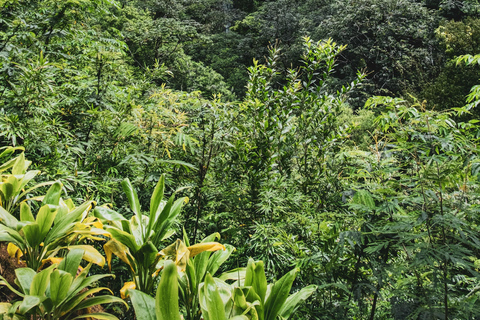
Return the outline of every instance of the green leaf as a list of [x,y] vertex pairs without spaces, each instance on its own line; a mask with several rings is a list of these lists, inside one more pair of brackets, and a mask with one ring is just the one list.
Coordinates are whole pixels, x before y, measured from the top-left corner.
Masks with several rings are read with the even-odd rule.
[[205,310],[208,314],[208,318],[211,320],[226,320],[225,309],[223,301],[218,290],[218,288],[212,276],[208,273],[206,274],[204,285],[200,287],[201,293],[200,299],[204,302],[204,306]]
[[130,296],[131,301],[134,308],[137,320],[156,320],[155,305],[155,299],[148,295],[140,291],[131,289],[127,291]]
[[58,305],[68,294],[68,290],[72,284],[73,278],[72,274],[66,272],[61,270],[56,270],[51,273],[50,279],[50,297],[54,305]]
[[157,184],[151,197],[150,204],[150,216],[151,218],[156,217],[159,206],[163,198],[165,187],[165,176],[166,175],[162,174]]
[[43,238],[41,235],[40,226],[36,223],[32,223],[23,227],[22,230],[24,232],[25,238],[30,247],[39,247],[42,242],[43,242]]
[[51,205],[58,206],[59,204],[60,199],[63,185],[58,181],[56,181],[49,189],[42,202],[43,205]]
[[293,269],[293,270],[284,275],[283,277],[274,284],[264,306],[265,314],[265,320],[276,320],[279,313],[288,297],[290,291],[294,280],[295,280],[298,269]]
[[90,290],[86,292],[89,294],[83,294],[81,295],[82,299],[79,301],[81,301],[76,307],[72,309],[72,313],[73,312],[84,309],[94,306],[103,304],[114,303],[119,303],[123,304],[127,307],[128,307],[127,303],[120,298],[115,296],[108,295],[96,296],[90,298],[84,299],[88,296],[101,290],[109,290],[106,288],[97,288],[93,289],[90,289]]
[[211,275],[215,275],[215,274],[220,267],[230,256],[235,250],[235,247],[232,246],[227,244],[228,245],[225,245],[226,250],[219,250],[213,253],[208,260],[208,265],[207,263],[206,271],[210,273]]
[[253,288],[260,298],[260,302],[263,306],[264,305],[267,288],[267,282],[265,273],[264,269],[264,265],[263,261],[259,261],[255,263],[254,270],[254,280],[252,286]]
[[4,224],[6,226],[15,230],[17,229],[18,220],[12,215],[2,207],[0,207],[0,222]]
[[132,251],[132,254],[135,254],[140,248],[135,239],[132,235],[126,232],[113,227],[106,227],[106,231],[110,232],[113,238],[127,247]]
[[31,211],[31,209],[29,205],[24,202],[23,201],[20,205],[20,221],[25,222],[35,222],[35,219]]
[[112,221],[118,221],[127,220],[124,216],[115,211],[108,208],[97,206],[94,210],[94,216],[98,218],[103,222],[101,223],[106,223]]
[[131,184],[129,179],[127,178],[123,180],[121,184],[124,191],[127,197],[132,211],[141,218],[141,209],[136,191],[135,190]]
[[170,260],[166,260],[164,265],[164,269],[161,276],[160,282],[157,289],[156,300],[156,304],[155,308],[156,312],[157,320],[180,320],[179,308],[178,299],[178,281],[177,270],[176,266],[174,262]]
[[50,276],[55,266],[53,265],[48,268],[41,271],[34,276],[31,286],[30,291],[30,295],[40,296],[44,296],[48,285],[49,285],[50,281]]
[[280,311],[279,314],[282,318],[287,319],[291,316],[299,306],[300,303],[304,301],[308,298],[317,290],[317,286],[315,285],[310,285],[293,294],[289,296]]
[[68,273],[73,277],[75,277],[77,273],[79,267],[84,253],[84,250],[78,249],[72,249],[65,257],[60,263],[58,267],[59,270],[62,270]]
[[26,295],[20,305],[18,309],[20,314],[24,315],[33,308],[39,305],[45,298],[45,297]]
[[36,218],[36,223],[38,224],[40,233],[39,238],[43,240],[50,230],[52,226],[57,213],[57,210],[53,211],[51,211],[48,205],[45,205],[40,208]]
[[64,237],[68,230],[74,227],[74,223],[81,219],[83,215],[89,210],[94,203],[94,201],[89,201],[84,203],[67,214],[62,220],[55,224],[51,230],[48,234],[45,239],[45,246],[56,240],[58,238]]
[[135,254],[135,258],[144,265],[147,266],[151,266],[156,260],[157,255],[158,253],[158,249],[150,242],[152,241],[149,241],[141,247]]
[[25,156],[23,152],[17,157],[12,169],[12,174],[15,175],[22,175],[24,174],[26,170],[25,161]]

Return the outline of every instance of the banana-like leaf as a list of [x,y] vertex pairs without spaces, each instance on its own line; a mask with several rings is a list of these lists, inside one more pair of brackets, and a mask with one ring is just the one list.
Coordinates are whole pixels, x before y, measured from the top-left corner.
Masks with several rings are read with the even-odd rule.
[[[150,204],[150,216],[151,220],[155,221],[158,214],[159,214],[158,210],[164,195],[165,185],[165,176],[166,175],[162,174],[157,184],[151,197]],[[149,229],[151,229],[150,225],[149,224]],[[153,227],[153,222],[151,224]]]
[[238,268],[222,273],[218,278],[224,281],[227,280],[234,280],[239,281],[240,279],[240,282],[244,280],[245,278],[246,272],[246,268],[242,267],[243,268]]
[[37,306],[44,300],[46,299],[46,297],[42,297],[29,295],[26,295],[23,300],[20,304],[18,308],[19,313],[23,315],[25,315],[28,311]]
[[13,229],[9,227],[2,224],[0,224],[0,241],[4,241],[11,242],[15,243],[22,251],[25,249],[25,241],[21,234],[20,233]]
[[157,320],[155,310],[155,299],[148,295],[140,291],[136,290],[128,289],[128,293],[130,296],[131,301],[134,308],[137,320]]
[[158,251],[154,245],[149,241],[146,243],[136,252],[135,257],[139,262],[147,266],[150,266],[154,264],[156,260],[158,253]]
[[44,239],[41,234],[41,230],[39,225],[37,224],[39,223],[32,223],[23,227],[22,230],[25,236],[25,238],[29,246],[33,248],[41,246],[40,245]]
[[175,264],[172,260],[167,260],[164,265],[164,269],[161,276],[160,282],[157,289],[155,309],[156,313],[157,320],[180,320],[178,297],[178,280],[177,269]]
[[[73,312],[84,309],[94,306],[103,304],[116,303],[120,303],[124,305],[128,308],[128,304],[120,298],[115,296],[105,295],[101,295],[103,296],[95,296],[84,300],[80,303],[77,306],[77,307],[72,310]],[[107,289],[108,291],[107,287],[102,289]]]
[[[204,278],[206,273],[209,260],[210,256],[211,256],[211,252],[206,251],[201,253],[200,253],[195,257],[194,262],[194,266],[196,279],[196,283],[198,284],[204,281]],[[212,242],[216,239],[220,239],[220,234],[218,233],[213,233],[202,240],[202,243]]]
[[22,297],[26,296],[24,294],[18,291],[12,286],[1,276],[0,275],[0,279],[3,279],[1,280],[0,281],[0,286],[4,286],[8,287],[11,291],[18,295],[18,296]]
[[288,319],[299,306],[300,302],[301,303],[311,296],[317,289],[317,285],[310,285],[291,295],[287,299],[280,311],[279,314],[283,319]]

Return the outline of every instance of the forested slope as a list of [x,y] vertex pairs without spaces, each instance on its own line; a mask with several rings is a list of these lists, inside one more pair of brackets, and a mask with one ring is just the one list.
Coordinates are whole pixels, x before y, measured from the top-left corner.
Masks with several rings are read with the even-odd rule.
[[[479,120],[480,7],[476,0],[327,0],[228,1],[222,0],[155,1],[151,0],[0,0],[0,153],[2,180],[0,188],[0,240],[16,244],[9,253],[34,271],[9,276],[19,279],[39,272],[54,285],[55,277],[79,277],[76,268],[85,267],[84,277],[107,272],[86,262],[107,263],[118,280],[97,279],[119,297],[124,284],[154,297],[158,286],[157,310],[170,310],[165,319],[182,314],[185,319],[226,319],[414,319],[480,319],[480,273],[480,195]],[[121,319],[133,319],[133,309],[120,304],[106,307],[109,313]],[[72,318],[79,315],[62,305],[45,316]],[[132,289],[127,305],[145,300],[147,310],[156,304]],[[16,314],[50,310],[44,299],[32,309],[19,307]],[[288,300],[272,302],[271,292],[287,293],[300,292]],[[79,260],[75,267],[50,259],[59,256]],[[48,247],[49,232],[66,238]],[[46,238],[31,240],[32,224]],[[217,311],[209,301],[224,302],[225,311]],[[55,226],[71,213],[71,226]],[[277,291],[264,288],[278,278]],[[225,282],[242,278],[228,290]],[[162,293],[176,295],[174,299],[163,298]],[[216,278],[211,276],[234,269]]]

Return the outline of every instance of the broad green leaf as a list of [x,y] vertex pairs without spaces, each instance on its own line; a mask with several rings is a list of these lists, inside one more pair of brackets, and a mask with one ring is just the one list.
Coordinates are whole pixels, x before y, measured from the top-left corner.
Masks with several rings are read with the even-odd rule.
[[20,221],[25,222],[35,222],[35,219],[31,211],[31,209],[29,205],[23,202],[20,205]]
[[59,204],[60,199],[63,185],[58,181],[56,181],[49,189],[42,202],[43,205],[51,205],[58,206]]
[[276,320],[279,313],[288,297],[290,291],[294,280],[295,280],[298,269],[293,269],[293,270],[284,275],[283,277],[274,284],[264,306],[265,314],[265,320]]
[[127,291],[130,296],[131,301],[134,308],[137,320],[156,320],[155,305],[155,299],[152,297],[140,291],[131,289]]
[[136,259],[142,264],[147,266],[151,266],[156,260],[156,259],[158,252],[157,248],[149,241],[141,247],[135,254]]
[[17,157],[12,169],[12,174],[15,175],[20,175],[24,174],[26,170],[25,161],[25,156],[23,152]]
[[265,303],[265,299],[267,288],[267,282],[264,267],[263,261],[259,261],[255,263],[254,270],[254,280],[252,284],[252,286],[256,293],[257,293],[261,300],[260,301],[262,305]]
[[83,251],[83,259],[89,262],[96,264],[102,268],[105,264],[105,258],[99,253],[97,249],[90,245],[72,245],[72,246],[65,247],[70,250],[75,249],[79,249]]
[[[83,290],[73,298],[69,299],[65,305],[67,307],[62,310],[64,312],[70,312],[79,310],[96,305],[101,303],[95,303],[96,300],[92,300],[92,298],[88,298],[86,297],[101,298],[111,298],[112,296],[105,295],[95,296],[94,295],[102,291],[108,291],[111,293],[110,289],[103,287],[98,287],[90,289],[86,290]],[[89,286],[85,286],[81,285],[85,288]],[[124,300],[120,299],[122,302]]]
[[58,238],[64,237],[69,230],[74,227],[74,222],[80,220],[84,214],[90,210],[95,202],[93,201],[89,201],[84,203],[67,214],[63,219],[53,226],[53,227],[46,237],[44,242],[46,246],[47,245],[54,241]]
[[26,244],[24,239],[20,233],[13,229],[6,226],[2,224],[0,224],[0,241],[3,241],[12,242],[17,245],[17,246],[23,250],[24,250]]
[[165,176],[166,175],[162,174],[157,184],[151,197],[150,206],[150,214],[151,220],[155,220],[153,218],[157,216],[157,212],[160,204],[163,198],[165,186]]
[[48,268],[44,270],[41,271],[34,276],[30,289],[30,295],[39,296],[44,296],[48,285],[49,285],[50,281],[50,276],[55,266],[56,265],[53,265]]
[[140,247],[136,242],[135,237],[130,234],[126,232],[113,227],[106,227],[106,230],[111,233],[112,237],[112,238],[121,243],[127,247],[131,250],[132,254],[135,254],[140,248]]
[[[34,171],[30,171],[26,172],[20,182],[20,184],[17,189],[16,192],[18,193],[34,178],[39,174],[42,172],[38,170],[32,170]],[[22,198],[22,196],[19,196],[18,199]],[[36,187],[39,185],[35,186]]]
[[56,270],[51,273],[50,279],[50,297],[54,305],[58,305],[67,295],[71,284],[72,284],[73,278],[72,274],[60,270]]
[[94,210],[94,216],[98,218],[103,222],[101,223],[106,223],[112,221],[118,221],[127,220],[124,216],[115,211],[105,207],[101,207],[97,206]]
[[18,296],[23,297],[26,295],[22,293],[17,290],[5,280],[4,279],[3,277],[0,276],[0,279],[3,279],[3,280],[0,280],[0,286],[2,285],[7,287],[13,292],[18,295]]
[[12,215],[2,207],[0,205],[0,223],[4,224],[6,226],[15,230],[17,229],[18,220]]
[[65,271],[72,275],[72,277],[75,277],[77,273],[79,267],[84,253],[84,251],[80,249],[74,249],[69,252],[61,262],[58,267],[58,269]]
[[166,260],[164,265],[164,269],[162,273],[160,281],[157,289],[155,309],[156,311],[157,320],[180,320],[179,308],[178,299],[178,281],[177,270],[176,266],[174,262],[170,260]]
[[175,201],[168,212],[166,210],[168,206],[168,202],[160,215],[158,220],[155,224],[154,228],[153,228],[156,233],[154,243],[158,247],[159,243],[158,241],[162,239],[170,227],[174,220],[180,212],[182,207],[185,202],[186,196]]
[[225,250],[220,250],[212,254],[209,259],[208,262],[206,270],[207,271],[211,274],[214,275],[220,267],[230,256],[235,250],[235,247],[232,246],[227,244],[226,246],[225,244]]
[[208,319],[213,320],[227,320],[225,313],[224,303],[221,297],[216,284],[212,276],[207,272],[203,285],[198,289],[201,291],[200,298],[202,300],[203,308],[205,308],[204,312],[208,313]]
[[25,238],[30,247],[39,247],[41,243],[42,243],[44,238],[42,236],[40,227],[37,223],[33,223],[27,225],[22,228],[22,230],[25,236]]
[[310,285],[293,294],[289,296],[280,311],[279,314],[282,318],[287,319],[288,319],[294,311],[298,308],[300,303],[301,303],[311,296],[317,289],[317,285]]
[[44,297],[34,296],[30,295],[26,295],[20,304],[18,309],[20,314],[25,315],[28,311],[37,306],[46,298]]
[[40,208],[36,218],[36,223],[38,224],[40,233],[39,238],[43,240],[50,230],[53,224],[57,211],[51,211],[48,205],[45,205]]
[[131,184],[129,179],[127,178],[123,180],[121,184],[125,194],[126,194],[128,200],[130,205],[131,210],[138,216],[141,217],[141,209],[136,191],[135,190]]
[[218,278],[224,281],[227,280],[239,280],[241,281],[245,279],[246,269],[247,268],[238,268],[222,273]]

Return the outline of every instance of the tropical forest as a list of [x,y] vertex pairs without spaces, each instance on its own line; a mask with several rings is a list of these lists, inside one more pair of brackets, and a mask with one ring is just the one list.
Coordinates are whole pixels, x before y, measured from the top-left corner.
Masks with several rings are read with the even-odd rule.
[[480,2],[476,0],[0,0],[0,319],[21,320],[87,319],[116,320],[480,320]]

